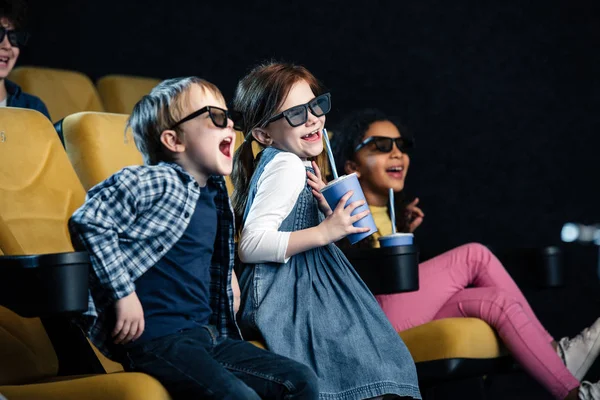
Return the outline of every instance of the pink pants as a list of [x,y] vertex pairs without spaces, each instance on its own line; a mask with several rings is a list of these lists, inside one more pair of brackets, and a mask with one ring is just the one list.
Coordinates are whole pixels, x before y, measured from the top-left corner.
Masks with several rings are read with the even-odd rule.
[[453,317],[473,317],[482,319],[495,329],[501,339],[513,356],[525,369],[557,398],[564,399],[569,392],[579,386],[579,382],[568,370],[550,343],[554,340],[537,319],[524,296],[497,258],[485,247],[479,244],[466,244],[420,264],[419,269],[420,289],[416,292],[377,296],[378,302],[396,330],[401,331],[438,319]]

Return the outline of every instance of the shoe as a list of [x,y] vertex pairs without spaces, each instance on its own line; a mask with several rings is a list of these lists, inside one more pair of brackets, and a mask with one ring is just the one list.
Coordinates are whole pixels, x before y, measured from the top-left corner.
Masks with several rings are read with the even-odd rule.
[[579,390],[579,395],[578,393],[579,400],[600,400],[600,382],[593,383],[586,381],[582,381]]
[[571,339],[567,337],[562,338],[558,343],[557,352],[565,364],[568,370],[580,381],[581,381],[597,357],[600,352],[600,318],[598,318],[593,325],[585,329],[578,335]]

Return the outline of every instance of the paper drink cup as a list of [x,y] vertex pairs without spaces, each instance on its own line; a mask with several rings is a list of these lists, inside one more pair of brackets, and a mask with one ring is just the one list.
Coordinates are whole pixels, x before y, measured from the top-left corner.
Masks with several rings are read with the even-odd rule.
[[[328,183],[321,191],[328,204],[333,211],[336,208],[341,198],[348,192],[352,190],[354,192],[346,204],[347,205],[355,201],[366,200],[358,179],[356,172],[349,175],[344,175]],[[368,215],[353,224],[356,227],[366,227],[370,228],[369,232],[352,234],[347,236],[352,245],[378,231],[371,213]],[[368,209],[367,202],[361,206],[356,208],[351,215],[354,215]]]

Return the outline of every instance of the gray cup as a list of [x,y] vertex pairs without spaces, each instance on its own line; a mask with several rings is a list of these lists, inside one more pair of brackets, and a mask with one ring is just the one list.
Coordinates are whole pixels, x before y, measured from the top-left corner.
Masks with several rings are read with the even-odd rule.
[[378,238],[380,245],[380,247],[388,247],[408,245],[412,245],[414,236],[412,233],[397,233],[389,235],[383,236]]
[[[354,201],[365,200],[365,197],[356,174],[356,172],[349,175],[344,175],[328,183],[321,191],[331,209],[334,210],[342,197],[350,190],[354,192],[346,204],[346,206]],[[371,235],[377,231],[377,227],[371,214],[368,215],[353,224],[356,227],[366,227],[370,228],[369,232],[352,234],[347,236],[351,244],[353,244]],[[354,215],[368,209],[367,203],[355,209],[351,215]]]

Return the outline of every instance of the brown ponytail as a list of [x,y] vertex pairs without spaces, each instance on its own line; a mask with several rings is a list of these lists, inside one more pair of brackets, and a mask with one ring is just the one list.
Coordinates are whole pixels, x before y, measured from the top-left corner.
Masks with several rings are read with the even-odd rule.
[[236,234],[241,233],[242,221],[249,195],[249,187],[250,181],[255,169],[254,157],[252,147],[252,137],[250,134],[250,138],[245,140],[238,148],[234,155],[233,162],[233,169],[231,177],[234,188],[231,198],[235,216],[236,230]]

